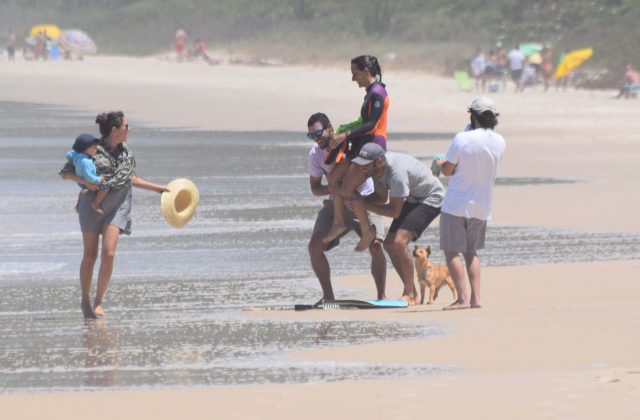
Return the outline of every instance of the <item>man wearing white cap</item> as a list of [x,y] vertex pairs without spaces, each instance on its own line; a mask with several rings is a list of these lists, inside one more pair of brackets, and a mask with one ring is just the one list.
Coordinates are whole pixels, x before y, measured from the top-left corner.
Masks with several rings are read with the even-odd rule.
[[[473,101],[468,109],[471,123],[467,130],[456,134],[444,160],[440,160],[435,163],[442,166],[442,175],[451,176],[442,208],[440,223],[440,245],[445,254],[446,261],[457,290],[458,300],[445,309],[481,308],[480,293],[480,262],[476,251],[484,248],[487,220],[491,219],[491,212],[494,182],[500,160],[506,148],[504,138],[493,130],[497,123],[498,114],[492,100],[481,96]],[[464,255],[466,270],[471,287],[471,295],[467,292],[464,267],[460,258],[460,252]]]
[[364,145],[356,158],[351,162],[361,166],[367,177],[375,177],[382,181],[388,190],[389,203],[378,203],[359,200],[348,204],[353,207],[361,205],[371,212],[393,218],[383,245],[404,285],[402,298],[412,305],[419,302],[414,281],[414,273],[413,258],[407,247],[410,241],[416,241],[435,218],[439,215],[444,193],[444,188],[441,183],[422,162],[411,156],[403,153],[385,152],[381,146],[372,142]]

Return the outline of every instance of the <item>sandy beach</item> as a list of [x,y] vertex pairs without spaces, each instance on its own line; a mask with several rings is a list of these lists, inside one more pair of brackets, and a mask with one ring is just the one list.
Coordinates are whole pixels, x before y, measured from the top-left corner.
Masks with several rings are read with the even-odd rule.
[[[453,331],[450,335],[429,339],[313,350],[283,356],[308,360],[390,363],[429,363],[455,366],[456,372],[399,379],[145,391],[120,391],[0,396],[0,419],[153,418],[157,419],[252,418],[422,418],[429,415],[449,418],[534,419],[640,419],[640,309],[638,305],[640,265],[639,260],[483,268],[483,309],[451,312],[440,311],[451,299],[445,290],[435,305],[402,310],[356,311],[273,312],[268,316],[319,319],[410,320],[444,325]],[[215,66],[193,63],[178,64],[155,58],[91,57],[82,62],[0,62],[0,100],[51,104],[89,112],[123,109],[133,124],[201,129],[255,131],[283,130],[303,132],[308,115],[325,110],[334,121],[350,121],[360,108],[362,93],[351,81],[348,68]],[[639,232],[640,184],[633,179],[640,157],[640,100],[609,100],[610,91],[543,91],[539,88],[515,95],[510,84],[506,92],[492,95],[501,115],[497,130],[507,139],[507,151],[498,176],[506,178],[552,178],[576,182],[496,188],[492,224],[535,226],[593,232]],[[391,97],[389,129],[392,133],[455,133],[467,123],[466,106],[479,94],[459,92],[452,79],[422,74],[396,71],[383,74]],[[389,148],[424,156],[446,151],[449,141],[399,141],[390,142]],[[364,275],[336,280],[341,284],[372,294],[373,282]],[[399,295],[400,279],[390,271],[388,296]]]

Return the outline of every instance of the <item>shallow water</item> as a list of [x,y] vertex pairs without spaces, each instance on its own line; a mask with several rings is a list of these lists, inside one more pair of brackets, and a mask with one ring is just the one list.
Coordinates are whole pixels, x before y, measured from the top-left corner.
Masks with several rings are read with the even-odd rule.
[[[77,186],[56,176],[77,133],[96,131],[90,115],[42,106],[0,102],[0,189],[5,197],[0,203],[0,375],[1,392],[297,382],[427,374],[452,367],[291,362],[286,360],[286,351],[306,348],[357,344],[443,335],[448,331],[429,321],[396,323],[348,321],[317,322],[260,318],[241,311],[249,306],[309,303],[318,299],[321,291],[309,265],[306,247],[320,200],[309,193],[306,155],[311,144],[301,132],[205,132],[145,128],[130,120],[132,130],[129,143],[137,159],[138,175],[161,184],[177,177],[188,177],[198,185],[202,201],[195,218],[182,230],[172,229],[161,216],[158,194],[135,189],[133,209],[133,235],[120,239],[115,271],[106,299],[107,318],[97,323],[80,319],[77,273],[82,250],[77,217],[73,210],[78,190]],[[490,225],[486,250],[480,255],[485,265],[504,265],[639,258],[640,235]],[[329,253],[333,276],[369,272],[369,257],[352,252],[357,237],[348,235],[343,246]],[[525,187],[536,184],[583,181],[528,178],[497,179],[497,188]],[[368,294],[337,288],[340,298],[373,298],[373,283]],[[437,244],[437,228],[429,228],[419,244]],[[447,133],[425,133],[422,138],[445,139]],[[418,140],[419,133],[400,137]],[[442,257],[436,252],[433,259],[442,263]]]

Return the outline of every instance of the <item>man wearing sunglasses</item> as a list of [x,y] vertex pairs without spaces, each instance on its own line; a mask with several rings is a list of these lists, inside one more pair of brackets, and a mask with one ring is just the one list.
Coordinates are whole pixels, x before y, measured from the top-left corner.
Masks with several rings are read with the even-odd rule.
[[[330,266],[325,253],[339,244],[340,238],[353,229],[360,236],[360,226],[357,218],[352,211],[345,209],[346,219],[349,229],[328,244],[323,243],[323,239],[330,230],[333,222],[334,213],[331,186],[322,184],[322,178],[327,176],[333,168],[333,164],[326,164],[325,160],[330,140],[334,132],[333,128],[327,116],[322,113],[315,113],[309,119],[307,137],[315,142],[309,153],[308,162],[311,192],[316,196],[322,197],[329,196],[324,200],[322,209],[318,213],[308,248],[312,267],[320,283],[323,293],[323,297],[318,303],[330,302],[335,300],[330,277]],[[377,299],[385,299],[386,265],[386,260],[382,247],[382,241],[384,230],[383,218],[372,214],[369,221],[375,226],[378,237],[369,245],[369,251],[372,259],[371,264],[371,273],[375,282],[377,293]],[[357,192],[366,200],[384,202],[382,196],[386,197],[386,193],[375,194],[374,181],[369,177],[363,184],[358,187]]]

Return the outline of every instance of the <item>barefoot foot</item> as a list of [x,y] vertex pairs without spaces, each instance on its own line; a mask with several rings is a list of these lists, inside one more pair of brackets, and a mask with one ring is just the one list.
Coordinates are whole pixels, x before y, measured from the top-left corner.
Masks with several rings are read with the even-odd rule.
[[376,233],[375,229],[370,227],[367,231],[363,232],[362,235],[361,239],[355,248],[355,251],[360,252],[362,252],[369,248],[370,244],[374,241],[376,237]]
[[461,302],[455,301],[457,302],[455,302],[448,306],[443,308],[443,310],[451,310],[468,309],[471,307],[469,303]]
[[330,244],[332,241],[339,237],[343,234],[348,230],[348,226],[345,224],[333,224],[330,231],[329,232],[322,240],[322,242],[326,245]]
[[81,305],[81,309],[83,313],[85,319],[97,319],[97,317],[92,309],[90,304],[87,302],[82,302]]
[[97,317],[103,317],[104,315],[104,310],[101,303],[94,306],[94,312]]
[[335,298],[326,298],[324,297],[314,304],[313,305],[314,308],[317,308],[326,303],[330,303],[335,301]]
[[415,306],[416,302],[416,300],[414,297],[407,295],[402,295],[399,299],[399,300],[403,300],[407,302],[408,304],[408,306]]
[[479,298],[472,295],[471,299],[470,300],[470,307],[473,308],[482,308],[481,300]]

